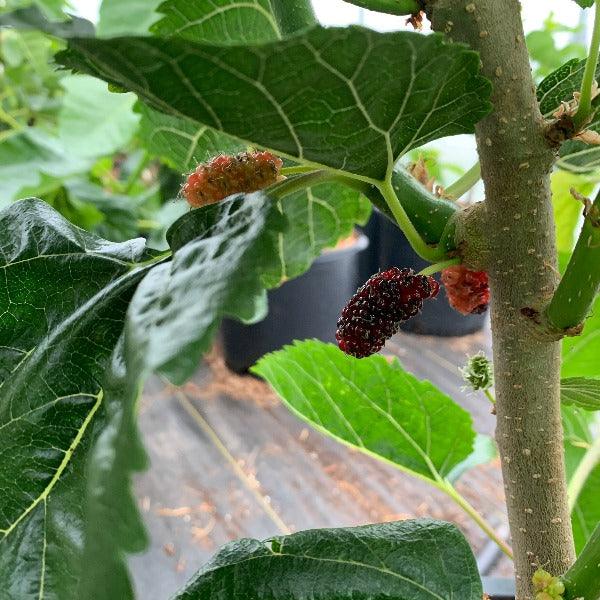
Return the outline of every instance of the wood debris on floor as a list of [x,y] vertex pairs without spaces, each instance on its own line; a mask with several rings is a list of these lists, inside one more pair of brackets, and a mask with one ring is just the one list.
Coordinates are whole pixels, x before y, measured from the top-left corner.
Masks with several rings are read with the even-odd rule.
[[[449,498],[429,485],[322,435],[291,414],[264,383],[251,376],[238,376],[229,372],[215,350],[205,360],[194,379],[179,389],[153,379],[146,387],[142,401],[139,424],[152,466],[136,478],[136,491],[150,537],[150,547],[142,554],[131,557],[130,565],[138,597],[147,600],[164,600],[178,590],[225,542],[244,537],[262,538],[308,528],[345,526],[426,516],[455,522],[463,529],[477,554],[487,547],[488,538]],[[492,434],[495,420],[482,396],[464,391],[458,368],[464,364],[467,355],[483,350],[490,355],[488,331],[461,338],[439,338],[398,334],[386,346],[386,351],[398,357],[405,367],[421,378],[427,378],[472,413],[477,431]],[[458,489],[493,525],[506,533],[506,520],[499,464],[495,462],[472,469],[459,480]],[[510,563],[500,557],[490,574],[510,575]]]

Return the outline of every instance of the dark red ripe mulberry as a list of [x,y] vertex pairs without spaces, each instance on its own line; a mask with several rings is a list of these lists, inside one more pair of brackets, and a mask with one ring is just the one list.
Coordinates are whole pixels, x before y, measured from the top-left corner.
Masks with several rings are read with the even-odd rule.
[[459,265],[450,267],[442,271],[441,279],[445,287],[446,293],[450,304],[454,309],[463,314],[479,314],[485,312],[488,306],[490,298],[490,294],[487,273],[482,271],[480,272],[473,271]]
[[217,202],[230,195],[243,192],[248,193],[263,189],[279,179],[283,160],[267,151],[242,152],[236,155],[219,155],[208,162],[200,165],[189,175],[181,193],[192,207],[198,207]]
[[412,269],[394,267],[370,277],[364,285],[360,287],[344,308],[337,323],[336,337],[340,349],[350,355],[360,358],[368,356],[380,350],[388,339],[398,331],[400,324],[418,313],[421,309],[425,299],[435,297],[439,290],[439,285],[433,277],[415,274]]

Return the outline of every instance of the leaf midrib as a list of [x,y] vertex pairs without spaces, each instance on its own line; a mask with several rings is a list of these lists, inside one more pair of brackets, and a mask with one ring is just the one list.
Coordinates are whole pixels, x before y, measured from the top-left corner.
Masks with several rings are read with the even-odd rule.
[[312,560],[318,562],[327,562],[353,566],[373,570],[393,577],[401,580],[415,587],[421,591],[428,594],[436,600],[448,600],[435,592],[425,587],[417,582],[391,570],[382,568],[357,561],[352,561],[339,559],[309,556],[305,554],[299,555],[280,552],[275,552],[267,548],[272,554],[250,557],[237,561],[229,565],[205,572],[204,574],[228,569],[233,565],[237,566],[246,563],[257,560],[272,560],[278,557],[298,559],[299,560]]
[[[71,443],[54,475],[46,487],[22,513],[13,522],[8,528],[0,531],[3,537],[0,543],[5,540],[8,536],[25,517],[42,501],[46,499],[60,478],[60,477],[68,465],[87,428],[92,420],[102,401],[104,393],[102,388],[97,395],[93,396],[97,398],[96,402],[86,417]],[[85,394],[91,396],[91,394]]]

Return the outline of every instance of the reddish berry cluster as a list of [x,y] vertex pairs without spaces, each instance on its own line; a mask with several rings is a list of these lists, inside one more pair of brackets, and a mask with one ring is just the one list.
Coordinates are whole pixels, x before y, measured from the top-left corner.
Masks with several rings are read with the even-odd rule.
[[412,269],[394,267],[370,277],[364,285],[360,287],[344,308],[337,323],[336,339],[341,350],[358,358],[366,357],[380,350],[388,339],[398,331],[400,324],[417,314],[422,308],[423,300],[437,296],[439,285],[433,277],[415,274]]
[[219,155],[208,162],[200,165],[189,175],[183,187],[182,192],[188,203],[193,207],[199,207],[218,202],[228,196],[238,193],[250,193],[266,187],[277,181],[280,176],[280,170],[283,164],[280,158],[267,151],[242,152],[236,155]]
[[463,314],[479,314],[485,312],[488,306],[490,298],[490,294],[488,282],[488,276],[486,272],[476,272],[459,265],[450,267],[442,271],[441,279],[445,287],[446,293],[450,304],[454,309]]

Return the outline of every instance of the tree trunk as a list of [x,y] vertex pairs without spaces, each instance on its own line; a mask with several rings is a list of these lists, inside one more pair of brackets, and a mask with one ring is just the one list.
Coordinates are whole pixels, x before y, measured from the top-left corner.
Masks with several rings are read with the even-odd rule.
[[550,339],[535,338],[528,320],[520,312],[525,307],[543,308],[553,293],[557,280],[554,228],[549,179],[554,153],[545,142],[543,121],[537,104],[522,27],[519,3],[515,0],[434,0],[426,6],[435,30],[446,33],[452,40],[466,43],[480,53],[484,73],[493,83],[493,112],[477,125],[476,135],[486,196],[480,215],[488,245],[485,266],[489,273],[492,296],[491,308],[497,403],[496,437],[501,459],[515,560],[518,600],[533,599],[531,577],[536,567],[541,566],[554,574],[562,574],[575,559],[566,490],[559,391],[560,343]]

